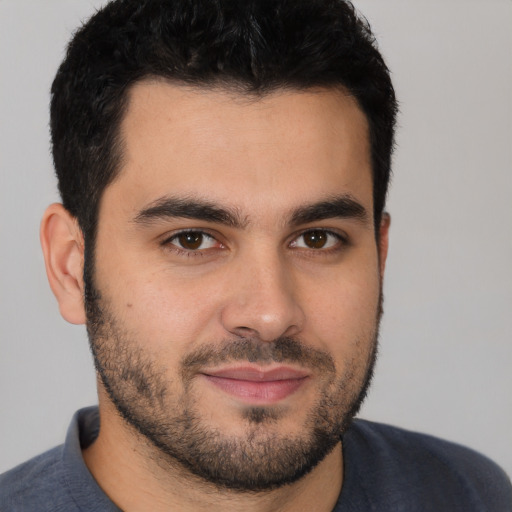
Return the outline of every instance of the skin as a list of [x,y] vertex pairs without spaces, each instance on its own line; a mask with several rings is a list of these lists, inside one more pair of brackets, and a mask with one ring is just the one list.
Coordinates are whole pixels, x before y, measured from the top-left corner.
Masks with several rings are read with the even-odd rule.
[[[122,127],[125,152],[119,177],[105,189],[100,206],[95,262],[95,283],[110,311],[134,345],[158,366],[169,393],[169,406],[180,407],[174,397],[183,396],[183,385],[178,378],[182,358],[201,347],[221,345],[235,339],[250,338],[263,345],[283,336],[298,338],[304,345],[331,355],[338,378],[349,375],[347,393],[357,395],[363,384],[375,344],[379,304],[388,240],[389,217],[384,214],[376,240],[374,228],[371,169],[366,119],[353,98],[336,90],[280,91],[256,100],[224,91],[200,91],[157,81],[145,81],[133,87]],[[339,443],[308,475],[291,485],[263,493],[243,494],[215,488],[191,476],[182,467],[165,464],[157,449],[119,416],[99,379],[98,383],[101,429],[98,440],[83,453],[87,466],[106,493],[124,510],[259,510],[332,510],[342,487],[342,447]],[[82,282],[83,238],[75,220],[58,204],[48,208],[42,223],[41,237],[49,279],[64,318],[73,323],[85,323]],[[249,403],[214,385],[201,374],[191,379],[195,410],[204,424],[232,438],[246,438],[249,426],[242,413]],[[308,372],[304,384],[268,405],[279,409],[279,418],[260,427],[258,435],[304,438],[306,421],[325,386],[320,373],[295,366],[295,370]],[[238,214],[238,226],[212,220],[165,216],[141,222],[141,213],[168,197],[201,200]],[[301,220],[292,216],[299,208],[329,200],[333,197],[349,198],[363,208],[364,215]],[[183,248],[176,234],[185,229],[208,234],[198,249]],[[311,247],[304,233],[313,229],[325,236],[325,245]]]

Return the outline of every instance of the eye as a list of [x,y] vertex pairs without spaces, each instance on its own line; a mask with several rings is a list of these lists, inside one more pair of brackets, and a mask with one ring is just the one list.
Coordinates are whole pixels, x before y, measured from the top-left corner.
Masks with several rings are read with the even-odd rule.
[[187,251],[199,251],[221,246],[221,244],[213,237],[201,231],[183,231],[171,237],[164,242],[164,245],[172,245]]
[[327,230],[319,229],[315,229],[304,232],[291,243],[291,247],[317,250],[324,249],[331,249],[343,243],[343,239],[342,236]]

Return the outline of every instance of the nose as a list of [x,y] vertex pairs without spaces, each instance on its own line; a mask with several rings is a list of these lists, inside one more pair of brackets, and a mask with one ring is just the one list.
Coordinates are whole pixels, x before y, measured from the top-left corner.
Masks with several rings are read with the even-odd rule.
[[294,279],[286,263],[276,255],[271,257],[267,255],[239,263],[230,280],[231,292],[221,312],[221,320],[225,329],[231,333],[241,337],[254,337],[263,341],[272,341],[282,336],[295,336],[302,331],[305,321],[304,311],[297,300]]

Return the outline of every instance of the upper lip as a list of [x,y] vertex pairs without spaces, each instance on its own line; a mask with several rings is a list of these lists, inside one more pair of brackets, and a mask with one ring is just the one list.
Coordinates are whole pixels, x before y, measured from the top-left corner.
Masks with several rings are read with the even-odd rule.
[[203,371],[202,373],[207,376],[237,380],[260,382],[269,382],[283,380],[298,380],[309,376],[309,372],[286,366],[279,366],[268,369],[264,369],[260,367],[252,366],[237,366]]

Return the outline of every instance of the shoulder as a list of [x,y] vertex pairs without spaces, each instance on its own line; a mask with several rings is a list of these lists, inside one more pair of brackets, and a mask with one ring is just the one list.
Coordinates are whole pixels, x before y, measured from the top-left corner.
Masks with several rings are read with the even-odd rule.
[[59,446],[40,455],[0,475],[0,499],[1,509],[10,511],[33,510],[52,510],[59,510],[59,502],[62,502],[63,494],[62,471],[61,463],[63,450],[63,446]]
[[79,410],[75,413],[67,432],[65,443],[34,458],[16,467],[0,476],[0,511],[5,512],[44,512],[103,511],[118,512],[119,510],[104,493],[89,472],[82,455],[82,448],[95,440],[99,429],[99,419],[97,407],[92,407]]
[[432,504],[417,510],[430,510],[471,511],[481,510],[501,512],[512,511],[512,488],[509,479],[502,469],[488,458],[466,447],[428,435],[409,431],[391,426],[357,419],[342,439],[348,465],[353,464],[354,471],[359,473],[356,478],[366,479],[368,483],[366,492],[373,496],[383,492],[385,499],[402,503],[411,500],[408,506],[412,506],[412,500]]

